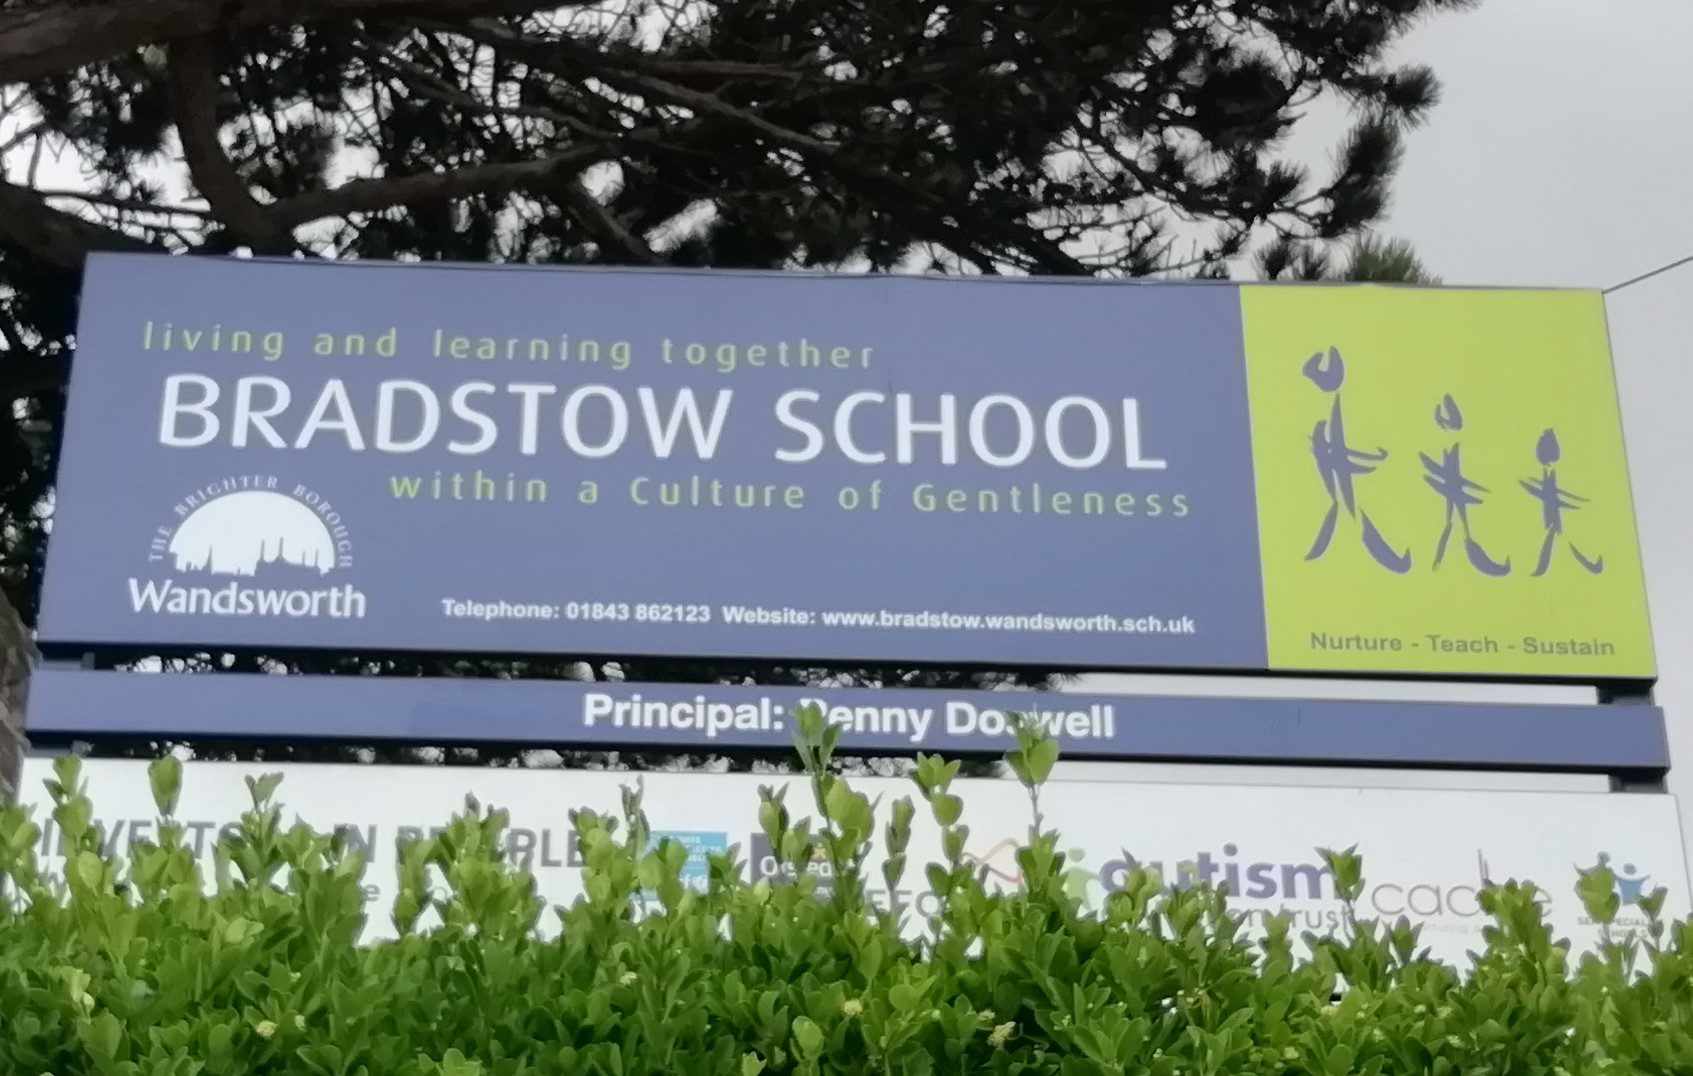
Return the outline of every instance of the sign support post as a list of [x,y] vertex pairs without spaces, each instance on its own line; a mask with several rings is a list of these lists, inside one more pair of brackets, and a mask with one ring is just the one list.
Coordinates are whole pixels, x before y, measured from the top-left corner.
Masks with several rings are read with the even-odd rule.
[[[1598,691],[1598,701],[1603,707],[1652,707],[1655,703],[1652,685],[1630,682],[1624,685],[1601,685]],[[1614,773],[1610,775],[1611,791],[1617,792],[1660,794],[1667,793],[1667,771],[1645,776],[1627,773]]]
[[28,746],[24,733],[25,707],[30,677],[37,655],[28,632],[10,601],[0,594],[0,802],[8,802],[16,798],[23,757]]

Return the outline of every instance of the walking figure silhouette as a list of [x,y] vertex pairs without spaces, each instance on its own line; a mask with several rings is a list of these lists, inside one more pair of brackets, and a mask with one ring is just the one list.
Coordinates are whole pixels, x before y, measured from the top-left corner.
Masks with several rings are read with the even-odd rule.
[[[1539,479],[1519,481],[1522,487],[1541,504],[1545,536],[1533,577],[1544,576],[1550,568],[1558,538],[1564,531],[1564,512],[1579,510],[1589,499],[1564,489],[1559,484],[1556,465],[1561,460],[1561,446],[1553,429],[1547,428],[1536,444],[1536,456],[1543,469]],[[1591,574],[1600,574],[1604,567],[1603,555],[1589,559],[1566,535],[1565,542],[1576,561]]]
[[[1502,562],[1493,559],[1472,533],[1469,509],[1483,502],[1479,494],[1488,493],[1488,489],[1463,474],[1461,458],[1461,444],[1456,442],[1443,451],[1439,462],[1426,454],[1418,453],[1426,471],[1425,480],[1445,501],[1445,522],[1434,554],[1433,567],[1438,568],[1442,562],[1455,526],[1461,526],[1468,558],[1473,566],[1484,575],[1497,578],[1508,575],[1511,569],[1509,558]],[[1456,433],[1463,429],[1463,416],[1452,395],[1446,394],[1435,412],[1436,425],[1449,432]]]
[[1381,447],[1372,452],[1354,448],[1347,443],[1340,394],[1345,377],[1345,363],[1337,349],[1331,347],[1326,354],[1315,353],[1303,365],[1304,376],[1333,399],[1329,418],[1316,422],[1311,437],[1312,453],[1331,503],[1305,559],[1309,561],[1322,557],[1331,546],[1343,505],[1348,516],[1359,519],[1361,541],[1369,555],[1381,566],[1399,575],[1410,571],[1412,559],[1409,551],[1396,552],[1357,502],[1355,479],[1373,472],[1389,455]]

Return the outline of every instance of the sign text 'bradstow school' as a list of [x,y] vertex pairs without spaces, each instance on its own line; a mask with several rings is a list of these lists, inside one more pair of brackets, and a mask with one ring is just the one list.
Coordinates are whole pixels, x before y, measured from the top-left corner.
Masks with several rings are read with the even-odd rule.
[[714,656],[1070,666],[1650,678],[1653,668],[1634,523],[1600,297],[1584,292],[1126,284],[666,272],[607,272],[97,256],[87,273],[42,619],[43,642]]

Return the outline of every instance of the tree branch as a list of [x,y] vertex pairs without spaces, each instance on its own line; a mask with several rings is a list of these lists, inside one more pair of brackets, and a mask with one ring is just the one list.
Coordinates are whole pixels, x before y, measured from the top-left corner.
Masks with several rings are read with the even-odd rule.
[[20,82],[67,71],[119,55],[146,44],[202,34],[219,27],[240,28],[354,18],[433,18],[448,19],[526,14],[567,6],[580,6],[589,0],[98,0],[88,3],[55,3],[0,13],[0,83]]
[[24,342],[15,325],[6,317],[0,315],[0,337],[3,337],[6,344],[5,354],[11,359],[15,359],[28,351]]
[[164,216],[185,216],[200,219],[214,219],[215,215],[209,210],[191,206],[176,206],[153,202],[143,199],[67,189],[37,189],[35,193],[46,199],[63,198],[76,200],[89,204],[123,211]]
[[42,137],[47,128],[44,122],[39,121],[22,127],[10,137],[0,144],[0,155],[7,153],[31,138],[37,138]]
[[587,232],[605,249],[619,254],[636,264],[655,265],[663,261],[642,238],[627,229],[608,208],[596,199],[579,180],[573,178],[561,186],[559,193],[560,199]]
[[308,193],[275,203],[274,209],[283,224],[293,228],[322,219],[483,194],[504,193],[516,190],[550,186],[564,179],[571,179],[604,156],[603,148],[577,147],[555,156],[531,161],[479,165],[443,172],[391,178],[356,179],[326,190]]
[[2,351],[0,355],[0,400],[9,406],[15,399],[43,394],[63,386],[68,367],[65,356],[60,353],[42,353],[38,351],[26,351],[21,354],[11,351]]
[[[814,81],[833,87],[873,85],[867,80],[822,75],[823,64],[815,60],[751,62],[696,58],[672,58],[633,48],[613,50],[606,48],[603,55],[625,66],[672,78],[730,78],[791,83]],[[438,20],[422,19],[413,24],[419,29],[466,36],[462,24]],[[585,47],[578,41],[562,37],[557,45],[562,50],[580,51]]]
[[94,250],[146,251],[159,249],[134,236],[53,207],[35,190],[0,181],[0,242],[7,242],[50,265],[67,269],[78,269],[87,254]]
[[539,105],[519,104],[507,105],[479,98],[450,84],[420,65],[395,53],[371,47],[365,61],[374,68],[379,67],[388,72],[409,91],[453,106],[471,115],[536,119],[555,124],[581,136],[611,141],[623,136],[618,132],[598,130],[580,119],[558,110]]
[[288,253],[295,245],[290,231],[276,220],[270,210],[256,200],[222,147],[217,113],[220,91],[216,54],[209,36],[179,38],[171,42],[168,52],[167,77],[171,112],[193,184],[236,240],[262,254]]
[[[352,180],[334,188],[308,193],[275,203],[266,210],[278,226],[288,230],[323,219],[486,194],[499,194],[527,188],[555,194],[564,182],[575,185],[578,174],[604,157],[600,147],[584,146],[538,160],[481,165],[446,172],[397,177]],[[0,181],[0,241],[14,245],[47,264],[66,269],[78,269],[86,255],[95,250],[157,251],[161,248],[127,233],[52,207],[40,191]],[[178,212],[171,207],[129,203],[120,208],[165,213]],[[54,192],[100,204],[106,203],[100,196]],[[638,258],[638,248],[617,243],[619,251]]]
[[[1092,268],[1062,249],[1036,226],[1014,224],[972,211],[967,204],[950,202],[910,180],[871,162],[856,158],[840,146],[771,121],[756,112],[734,105],[711,93],[696,90],[622,67],[587,65],[580,57],[563,62],[551,42],[524,36],[496,22],[474,19],[456,32],[518,58],[532,66],[568,77],[581,77],[584,65],[594,77],[632,92],[730,122],[860,184],[886,197],[890,213],[917,210],[926,220],[928,229],[966,243],[965,250],[980,244],[970,233],[979,232],[981,238],[997,237],[1026,251],[1039,271],[1071,275],[1091,275]],[[943,219],[952,216],[956,224]]]

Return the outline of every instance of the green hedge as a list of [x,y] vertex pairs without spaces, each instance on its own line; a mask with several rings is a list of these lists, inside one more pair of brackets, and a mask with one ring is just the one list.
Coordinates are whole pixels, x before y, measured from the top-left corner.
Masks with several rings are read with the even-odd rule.
[[[1660,922],[1663,891],[1641,901],[1651,925],[1639,942],[1613,940],[1577,961],[1549,933],[1531,887],[1514,883],[1485,891],[1486,949],[1465,973],[1425,957],[1412,926],[1354,920],[1339,940],[1307,936],[1301,958],[1283,920],[1252,941],[1214,888],[1168,891],[1156,875],[1138,871],[1098,916],[1083,914],[1066,890],[1055,835],[1039,831],[1039,790],[1058,753],[1054,744],[1025,729],[1008,760],[1029,791],[1036,825],[1019,859],[1026,883],[1018,893],[991,893],[965,861],[961,802],[948,788],[958,767],[922,757],[914,797],[891,804],[884,832],[872,834],[872,804],[829,770],[837,733],[805,714],[800,749],[817,800],[805,813],[766,793],[760,824],[789,869],[823,860],[836,882],[824,896],[813,871],[793,869],[794,882],[749,884],[729,857],[714,856],[704,890],[680,882],[686,850],[670,841],[651,851],[638,801],[631,795],[622,824],[587,811],[571,816],[585,857],[585,899],[560,912],[562,931],[536,932],[544,910],[533,880],[499,854],[504,814],[472,807],[440,835],[402,850],[396,940],[361,946],[363,862],[331,836],[280,824],[276,777],[253,781],[253,808],[216,848],[209,886],[171,819],[182,769],[169,759],[152,767],[161,841],[133,849],[124,863],[102,856],[75,760],[63,758],[49,787],[69,846],[63,883],[49,880],[34,857],[40,830],[15,806],[0,813],[0,1074],[195,1074],[312,1073],[381,1076],[559,1073],[1323,1073],[1580,1074],[1693,1072],[1693,926]],[[904,850],[920,808],[941,827],[946,861],[922,866],[940,909],[919,932],[866,905],[862,874],[869,841],[885,841],[889,888],[906,872]],[[1613,876],[1601,866],[1578,886],[1591,914],[1608,923],[1618,911]],[[1357,856],[1325,852],[1347,908],[1362,888]]]

